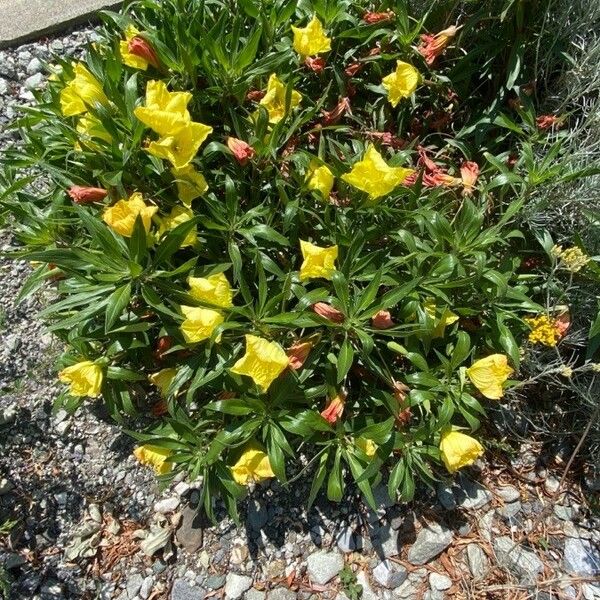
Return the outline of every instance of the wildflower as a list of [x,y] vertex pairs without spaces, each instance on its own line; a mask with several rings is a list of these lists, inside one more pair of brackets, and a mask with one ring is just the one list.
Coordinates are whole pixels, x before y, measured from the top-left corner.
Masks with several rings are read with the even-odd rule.
[[373,24],[382,22],[390,20],[395,17],[394,11],[388,10],[384,12],[374,12],[368,11],[363,15],[362,19],[365,23],[369,24]]
[[342,176],[342,179],[354,187],[369,194],[370,199],[375,199],[386,195],[390,193],[408,177],[414,173],[414,170],[401,167],[389,167],[381,155],[373,145],[369,145],[362,160],[354,164],[350,172]]
[[304,61],[304,64],[311,70],[316,73],[321,73],[325,69],[326,63],[325,59],[322,57],[313,57],[307,56]]
[[244,141],[233,137],[228,137],[226,141],[228,147],[238,162],[243,166],[254,157],[256,153],[253,147]]
[[418,49],[419,53],[423,56],[427,65],[431,66],[440,54],[442,54],[445,49],[456,34],[459,29],[455,26],[451,26],[434,35],[425,34],[421,35],[422,42]]
[[560,246],[555,245],[552,249],[552,254],[561,260],[564,267],[572,273],[576,273],[580,271],[590,262],[590,258],[578,247],[574,246],[565,250]]
[[223,308],[231,308],[233,305],[233,291],[225,274],[221,272],[205,277],[188,277],[188,284],[190,287],[190,295],[196,300],[200,302],[205,303]]
[[394,326],[395,324],[393,320],[389,311],[385,310],[380,310],[372,317],[371,321],[374,328],[379,329],[388,329]]
[[289,364],[289,368],[293,370],[298,370],[301,368],[308,357],[314,345],[314,341],[306,338],[297,341],[287,349],[287,353]]
[[83,397],[83,396],[96,397],[100,396],[103,379],[103,372],[100,366],[91,361],[86,360],[67,367],[59,372],[58,377],[61,382],[70,384],[70,394],[74,396]]
[[191,121],[191,117],[188,111],[187,107],[193,95],[188,92],[169,92],[164,81],[151,80],[147,82],[146,91],[145,106],[135,108],[134,114],[141,122],[161,136],[167,136],[174,135]]
[[338,245],[327,247],[320,247],[304,240],[300,240],[301,251],[303,258],[303,262],[301,266],[299,276],[301,281],[313,278],[322,278],[330,280],[335,272],[335,261],[338,256]]
[[467,435],[457,431],[448,431],[441,436],[439,448],[443,462],[449,472],[453,473],[466,466],[473,464],[484,452],[483,446],[475,439]]
[[288,357],[283,348],[275,342],[270,342],[262,338],[252,335],[246,335],[246,354],[236,362],[234,366],[230,369],[232,373],[248,376],[265,392],[266,392],[274,380],[285,370],[288,365],[289,361]]
[[502,385],[514,371],[508,364],[507,357],[502,354],[493,354],[478,360],[470,367],[465,372],[475,387],[488,399],[500,399],[503,395],[503,390]]
[[566,378],[571,378],[574,372],[572,368],[569,366],[567,366],[566,365],[561,367],[560,371],[560,375]]
[[550,347],[555,347],[557,343],[563,336],[563,335],[555,320],[546,315],[539,315],[536,317],[531,318],[527,317],[523,320],[530,326],[531,330],[528,336],[528,340],[532,343],[538,343]]
[[186,206],[191,206],[191,202],[205,193],[208,189],[208,185],[204,176],[200,173],[190,164],[183,167],[170,169],[172,174],[176,179],[179,200]]
[[150,230],[152,217],[158,209],[156,206],[149,206],[145,204],[141,193],[136,192],[127,200],[122,199],[112,206],[105,209],[102,218],[113,230],[125,237],[131,237],[138,214],[141,218],[147,234]]
[[[197,343],[205,340],[211,338],[214,331],[224,320],[223,316],[220,312],[206,308],[186,306],[181,306],[181,310],[185,318],[180,327],[186,342],[191,343]],[[220,342],[220,336],[218,336],[216,342]]]
[[377,448],[377,444],[372,440],[361,436],[355,439],[355,445],[367,455],[367,457],[371,458],[376,455]]
[[294,36],[293,45],[294,50],[302,57],[311,56],[321,53],[327,52],[331,50],[331,39],[326,36],[323,26],[317,17],[315,15],[306,27],[300,28],[292,26],[293,36]]
[[74,67],[75,77],[61,90],[60,97],[61,110],[65,118],[87,112],[89,108],[93,108],[97,104],[105,106],[109,106],[109,101],[104,92],[100,83],[82,63],[77,63]]
[[329,304],[322,302],[317,302],[311,306],[312,310],[318,315],[325,319],[329,320],[335,323],[342,323],[345,319],[344,314]]
[[125,32],[125,40],[120,40],[120,52],[123,63],[128,66],[142,70],[147,70],[149,64],[158,69],[159,61],[156,52],[149,42],[139,35],[139,31],[134,26],[130,25]]
[[309,190],[319,191],[323,198],[328,198],[333,187],[334,183],[334,176],[330,169],[325,165],[320,166],[316,161],[312,161],[309,166],[307,176],[307,185]]
[[387,90],[388,95],[388,99],[393,107],[396,107],[401,99],[410,97],[416,89],[420,79],[420,75],[416,68],[409,64],[402,61],[397,61],[396,71],[383,78],[382,83],[383,87]]
[[445,328],[450,325],[458,321],[459,317],[447,307],[446,307],[438,314],[435,298],[427,298],[424,303],[424,308],[426,315],[434,321],[434,328],[432,332],[432,338],[440,338],[444,336]]
[[235,481],[241,485],[246,486],[252,482],[258,483],[263,480],[271,478],[275,476],[270,463],[268,455],[262,450],[252,445],[246,448],[236,463],[231,468],[232,474]]
[[333,398],[329,401],[325,409],[320,413],[323,418],[329,423],[333,425],[339,420],[343,413],[346,396],[345,392],[341,391]]
[[144,444],[144,445],[136,447],[133,452],[136,459],[143,465],[151,466],[157,474],[162,475],[170,472],[172,468],[172,462],[168,461],[168,459],[172,454],[171,450],[157,446],[148,444]]
[[269,117],[269,122],[274,124],[279,122],[287,115],[287,111],[295,108],[300,104],[302,96],[299,92],[292,90],[289,102],[289,106],[286,106],[286,86],[278,78],[276,74],[272,74],[269,78],[266,93],[259,103],[262,106],[267,110]]
[[176,168],[182,168],[187,166],[195,156],[199,148],[204,142],[213,129],[209,126],[203,124],[190,121],[175,133],[161,138],[157,141],[151,142],[148,148],[149,153],[159,158],[168,160]]
[[460,170],[461,174],[461,178],[464,189],[463,190],[463,195],[470,195],[472,192],[477,181],[479,174],[479,168],[478,164],[472,161],[467,161],[462,164]]
[[170,386],[177,373],[177,368],[167,368],[159,371],[148,376],[149,381],[159,389],[161,396],[166,397]]
[[101,201],[105,198],[108,193],[108,191],[102,188],[80,186],[76,185],[70,188],[68,192],[74,203],[79,204],[88,204]]
[[556,317],[554,321],[554,324],[559,333],[561,338],[565,336],[571,324],[571,318],[568,307],[561,307],[563,308]]
[[[160,224],[158,234],[159,238],[169,231],[175,229],[177,226],[194,218],[194,212],[189,208],[181,205],[175,205],[172,209],[170,213],[167,217],[160,218]],[[196,244],[197,240],[197,229],[194,227],[186,236],[182,242],[180,247],[192,246]]]

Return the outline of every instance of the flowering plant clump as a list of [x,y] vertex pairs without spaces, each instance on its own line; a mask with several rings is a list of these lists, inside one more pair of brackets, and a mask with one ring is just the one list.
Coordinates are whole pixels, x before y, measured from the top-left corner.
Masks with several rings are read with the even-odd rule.
[[[79,63],[57,58],[47,88],[19,122],[24,146],[8,155],[6,164],[43,170],[51,184],[48,194],[31,194],[22,182],[10,186],[7,202],[24,248],[18,254],[36,265],[21,296],[51,284],[57,297],[41,314],[66,346],[58,379],[68,385],[57,403],[69,409],[99,401],[141,441],[134,454],[166,480],[181,470],[204,478],[204,505],[211,515],[214,497],[222,496],[233,515],[247,485],[275,477],[284,484],[302,446],[308,453],[313,480],[309,503],[320,490],[338,502],[350,477],[373,506],[372,487],[387,469],[390,494],[411,499],[417,478],[431,484],[445,466],[450,473],[472,463],[486,451],[476,436],[490,404],[500,402],[519,369],[521,341],[558,343],[547,309],[535,300],[544,277],[523,267],[524,256],[542,252],[535,238],[518,226],[524,196],[544,177],[530,178],[531,158],[551,144],[537,126],[534,104],[519,84],[528,82],[523,55],[507,61],[497,36],[510,41],[525,5],[514,2],[496,24],[469,3],[456,25],[413,17],[400,7],[372,12],[359,2],[240,2],[235,10],[221,2],[167,0],[139,3],[127,14],[105,13],[102,33]],[[579,253],[547,250],[575,275],[588,264]],[[513,52],[527,51],[526,32],[520,27]],[[505,97],[508,89],[519,104],[514,110]],[[141,414],[145,425],[141,431],[134,417]]]

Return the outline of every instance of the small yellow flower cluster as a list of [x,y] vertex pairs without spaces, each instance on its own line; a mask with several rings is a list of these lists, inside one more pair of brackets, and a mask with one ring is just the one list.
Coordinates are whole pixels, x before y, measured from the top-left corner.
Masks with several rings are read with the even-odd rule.
[[556,245],[552,249],[552,255],[561,260],[562,264],[565,268],[573,273],[577,273],[589,263],[590,259],[579,247],[575,246],[563,250],[562,246]]
[[556,321],[545,315],[538,315],[540,316],[529,318],[524,318],[525,322],[531,327],[531,332],[529,333],[528,340],[532,343],[539,343],[551,347],[555,347],[558,341],[562,336],[561,330],[557,325]]

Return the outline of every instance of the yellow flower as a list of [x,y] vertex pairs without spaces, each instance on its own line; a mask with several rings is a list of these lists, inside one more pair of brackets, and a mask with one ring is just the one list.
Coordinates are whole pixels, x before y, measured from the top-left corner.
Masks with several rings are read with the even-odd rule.
[[571,247],[565,250],[560,246],[555,245],[552,249],[552,254],[556,257],[562,260],[563,266],[568,270],[574,273],[578,272],[586,266],[591,260],[578,246]]
[[[187,343],[195,343],[203,341],[210,338],[217,327],[224,321],[224,317],[220,312],[210,309],[198,307],[181,306],[181,310],[185,318],[180,328]],[[216,338],[216,342],[220,341],[221,335]]]
[[[160,219],[160,225],[158,233],[159,237],[181,224],[194,218],[194,214],[192,210],[184,206],[174,206],[168,216]],[[181,244],[181,247],[192,246],[197,242],[197,229],[194,227],[187,235]]]
[[144,444],[135,448],[133,453],[136,458],[141,464],[151,466],[157,474],[161,475],[170,472],[172,468],[172,463],[167,460],[172,454],[172,451],[161,447],[148,444]]
[[80,362],[68,367],[59,372],[58,377],[61,382],[70,384],[70,394],[74,396],[84,397],[82,396],[96,397],[100,396],[103,379],[103,372],[101,367],[90,360]]
[[532,343],[539,343],[554,348],[563,335],[563,333],[557,324],[556,320],[551,318],[546,315],[539,315],[536,317],[531,318],[527,317],[523,320],[532,328],[527,339]]
[[402,61],[397,61],[396,71],[383,78],[382,83],[388,94],[388,100],[395,108],[401,99],[410,97],[416,89],[420,79],[420,75],[417,69],[411,65]]
[[234,366],[230,369],[232,373],[249,376],[259,385],[265,393],[272,383],[285,369],[288,365],[288,358],[283,348],[275,342],[270,342],[262,338],[252,335],[246,335],[246,354],[236,362]]
[[229,308],[233,306],[233,291],[225,275],[221,272],[205,278],[199,278],[189,277],[188,282],[190,289],[190,295],[195,299],[201,302],[225,308]]
[[513,369],[508,364],[507,357],[502,354],[493,354],[484,358],[478,360],[470,367],[466,371],[469,378],[475,387],[488,399],[500,399],[503,395],[503,390],[502,385],[508,378],[513,373]]
[[308,189],[318,191],[324,198],[328,198],[334,183],[334,176],[330,169],[325,165],[320,166],[316,161],[310,163],[307,175],[307,181]]
[[89,114],[86,114],[80,118],[75,129],[79,133],[80,142],[92,150],[100,150],[101,146],[92,140],[98,139],[110,144],[112,143],[112,137],[109,132],[105,129],[102,123],[95,117]]
[[313,278],[322,278],[331,280],[335,270],[335,261],[338,256],[338,246],[336,245],[329,247],[320,247],[304,240],[300,240],[301,250],[303,258],[304,259],[300,269],[300,280],[302,281]]
[[443,337],[446,326],[453,324],[460,318],[447,307],[444,308],[440,316],[438,318],[437,311],[436,300],[433,298],[427,298],[424,303],[424,310],[429,317],[434,320],[434,328],[432,333],[432,337],[435,338]]
[[448,471],[453,473],[462,468],[471,464],[484,453],[484,448],[477,440],[467,435],[457,431],[450,431],[442,435],[439,448],[441,453],[441,457]]
[[135,116],[143,123],[161,136],[168,136],[176,133],[192,121],[187,106],[192,97],[190,92],[169,92],[166,85],[163,81],[152,80],[147,83],[146,94],[146,107],[137,107],[134,111]]
[[129,25],[125,31],[125,40],[120,40],[120,53],[122,61],[125,65],[142,70],[147,70],[149,64],[147,60],[136,54],[131,53],[129,50],[129,42],[140,33],[139,30],[132,25]]
[[[278,78],[276,74],[272,74],[269,79],[265,96],[260,100],[259,105],[264,106],[268,113],[270,123],[277,123],[283,119],[286,114],[286,86]],[[289,110],[292,110],[300,104],[302,96],[299,92],[292,90],[290,98]]]
[[114,205],[105,209],[102,218],[113,230],[125,237],[131,237],[137,216],[140,215],[146,232],[149,233],[151,225],[151,219],[158,209],[156,206],[149,206],[145,204],[141,193],[138,192],[131,195],[128,200],[121,199]]
[[232,474],[235,481],[239,484],[245,486],[252,482],[258,482],[275,476],[272,470],[268,455],[262,450],[257,447],[249,446],[243,453],[235,464],[231,468]]
[[376,453],[377,448],[377,444],[371,440],[363,437],[359,437],[355,439],[355,445],[360,449],[371,459]]
[[108,106],[110,102],[104,93],[101,85],[97,80],[82,63],[77,63],[74,67],[75,76],[61,91],[60,95],[61,111],[65,117],[74,116],[86,112],[97,104]]
[[195,169],[192,165],[188,164],[187,166],[180,168],[172,168],[171,172],[176,179],[176,183],[178,192],[178,196],[181,202],[186,206],[190,206],[193,200],[204,194],[208,189],[208,185],[204,176]]
[[364,158],[355,164],[350,172],[342,176],[342,179],[354,187],[369,194],[371,199],[375,199],[386,195],[390,193],[408,177],[415,172],[413,169],[408,169],[400,167],[391,167],[387,165],[380,153],[376,150],[374,146],[370,145],[367,149]]
[[149,381],[158,388],[159,388],[161,396],[166,397],[169,388],[173,380],[177,373],[177,368],[167,368],[152,374],[148,377]]
[[157,141],[151,142],[148,148],[149,153],[159,158],[168,160],[176,168],[180,169],[185,167],[189,164],[196,154],[201,145],[212,131],[212,127],[199,123],[189,121],[175,133],[162,137]]
[[331,49],[331,39],[326,36],[322,24],[315,15],[305,28],[291,27],[294,37],[293,46],[294,50],[300,54],[302,58],[330,51]]

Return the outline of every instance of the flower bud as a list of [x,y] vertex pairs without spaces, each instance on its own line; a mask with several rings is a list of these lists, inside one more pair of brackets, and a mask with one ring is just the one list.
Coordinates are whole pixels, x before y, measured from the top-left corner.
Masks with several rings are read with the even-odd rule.
[[460,168],[462,182],[464,187],[463,195],[470,195],[472,192],[479,175],[479,168],[478,164],[472,161],[466,161]]
[[302,367],[314,345],[313,342],[305,339],[306,340],[300,340],[293,344],[286,352],[289,359],[289,368],[293,370],[298,370]]
[[228,137],[227,140],[227,145],[229,149],[233,154],[236,160],[243,166],[254,157],[256,153],[253,147],[248,144],[244,141],[236,138]]
[[338,419],[342,416],[346,397],[346,393],[344,391],[340,391],[334,398],[330,400],[325,409],[320,413],[323,418],[332,425],[336,423]]
[[311,70],[316,73],[321,73],[324,69],[326,65],[326,60],[322,57],[313,57],[307,56],[304,62],[305,66],[306,66]]
[[141,58],[156,68],[159,68],[160,62],[154,49],[149,42],[140,36],[134,36],[128,43],[128,51],[132,54]]
[[71,187],[68,192],[69,195],[76,204],[88,204],[100,201],[104,199],[108,193],[105,189],[101,188],[78,186],[77,185]]
[[318,315],[322,317],[335,323],[342,323],[345,318],[342,312],[339,311],[329,304],[322,302],[318,302],[313,304],[311,308]]
[[372,317],[372,326],[377,329],[387,329],[393,327],[395,324],[393,320],[389,311],[381,310]]
[[368,11],[364,14],[362,18],[364,22],[368,24],[372,24],[387,21],[393,19],[395,15],[391,10],[388,10],[384,12],[374,12]]

